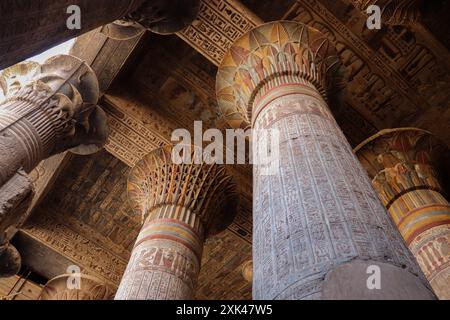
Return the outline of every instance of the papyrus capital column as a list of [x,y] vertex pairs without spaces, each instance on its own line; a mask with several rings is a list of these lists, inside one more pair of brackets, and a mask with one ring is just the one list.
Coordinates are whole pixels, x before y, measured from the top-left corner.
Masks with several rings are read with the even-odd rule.
[[[25,213],[33,195],[33,185],[27,174],[43,160],[55,154],[68,150],[81,154],[88,154],[98,151],[106,141],[108,130],[105,113],[96,105],[99,95],[98,83],[95,74],[87,64],[72,56],[62,55],[51,58],[41,65],[27,62],[16,65],[5,70],[0,75],[0,225],[0,247],[5,247],[8,240],[7,229],[20,221],[21,215]],[[15,256],[2,254],[0,258],[0,265],[8,265],[9,261],[18,261]],[[0,268],[0,276],[9,276],[10,272],[3,273]],[[17,272],[20,264],[15,264]],[[9,250],[3,252],[16,253]]]
[[[279,158],[272,159],[276,169],[272,174],[263,173],[259,164],[254,165],[253,248],[253,299],[408,299],[433,297],[420,270],[376,195],[366,174],[328,108],[327,101],[335,97],[342,80],[340,63],[333,45],[321,32],[300,23],[282,21],[269,23],[255,28],[236,42],[225,57],[217,75],[217,93],[219,105],[230,125],[243,128],[251,124],[256,134],[262,130],[279,131]],[[385,279],[381,290],[370,290],[367,286],[367,269],[374,265],[379,267]]]
[[400,128],[402,129],[384,130],[364,142],[354,150],[372,180],[372,183],[380,198],[416,258],[438,297],[442,299],[450,299],[450,204],[446,197],[440,180],[439,169],[445,159],[446,147],[429,132],[414,128]]
[[93,276],[82,274],[65,274],[52,279],[44,286],[38,300],[113,300],[114,292],[110,285],[106,284],[103,280]]
[[422,0],[351,0],[354,6],[365,14],[367,14],[367,9],[372,5],[376,5],[380,7],[382,14],[382,22],[387,24],[400,25],[404,25],[411,24],[419,20],[420,16],[420,7],[422,3]]
[[205,238],[225,229],[232,221],[236,212],[237,197],[231,177],[227,175],[224,166],[216,165],[194,164],[193,158],[181,164],[177,164],[172,161],[172,147],[165,147],[154,151],[139,162],[133,169],[129,177],[128,192],[130,203],[135,212],[143,216],[143,226],[134,248],[128,265],[116,296],[116,300],[174,300],[193,299],[200,267],[203,245]]

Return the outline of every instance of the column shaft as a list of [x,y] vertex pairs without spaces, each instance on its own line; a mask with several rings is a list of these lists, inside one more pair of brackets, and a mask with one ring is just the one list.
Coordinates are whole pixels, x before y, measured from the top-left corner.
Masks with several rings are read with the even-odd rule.
[[193,300],[195,291],[194,291],[199,272],[204,239],[198,219],[187,209],[174,206],[164,206],[151,214],[154,218],[147,220],[142,229],[135,244],[130,261],[115,299],[122,300],[132,299],[147,300]]
[[42,290],[38,300],[112,300],[113,294],[113,290],[110,285],[107,284],[102,280],[96,277],[84,274],[72,273],[74,274],[67,274],[56,277],[49,281]]

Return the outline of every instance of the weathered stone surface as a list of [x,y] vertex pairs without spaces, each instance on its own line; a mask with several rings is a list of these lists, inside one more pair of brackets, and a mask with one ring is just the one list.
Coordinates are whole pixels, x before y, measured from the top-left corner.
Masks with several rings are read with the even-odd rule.
[[8,81],[10,70],[5,70],[3,77],[7,86],[4,90],[6,99],[0,103],[0,132],[1,136],[0,145],[1,154],[0,161],[1,166],[0,183],[4,182],[22,167],[29,172],[42,160],[54,154],[70,149],[74,152],[85,154],[93,153],[103,146],[108,134],[108,128],[105,114],[96,104],[99,96],[98,83],[95,75],[89,67],[82,61],[74,57],[66,55],[61,55],[48,60],[39,68],[32,64],[29,70],[33,75],[31,79],[18,84]]
[[[326,277],[323,286],[323,298],[327,300],[427,300],[434,299],[432,292],[428,290],[420,279],[407,271],[399,267],[377,261],[367,261],[358,260],[342,264],[333,269]],[[375,287],[371,290],[367,290],[367,284],[369,281],[371,285],[378,285],[374,279],[372,283],[368,277],[372,274],[373,266],[377,267],[376,272],[380,276],[379,281],[380,291]]]
[[164,34],[171,34],[182,30],[192,23],[198,14],[200,0],[145,0],[137,9],[131,12],[126,18],[136,22],[155,33]]
[[[253,299],[324,299],[324,278],[339,266],[356,259],[371,260],[401,268],[409,275],[398,281],[422,283],[422,297],[433,297],[422,274],[395,227],[390,220],[345,137],[342,133],[329,110],[325,98],[340,67],[336,51],[330,41],[321,33],[302,24],[291,22],[273,22],[259,27],[248,33],[236,42],[222,62],[217,79],[217,92],[219,105],[232,126],[241,128],[252,122],[255,130],[277,130],[280,134],[279,157],[275,173],[266,175],[257,164],[254,169]],[[370,290],[365,284],[362,288],[360,282],[350,282],[351,292]],[[404,291],[397,291],[395,299],[408,298]],[[368,276],[365,270],[355,278]],[[384,296],[391,297],[388,288]]]
[[[8,228],[15,227],[23,220],[32,198],[32,183],[25,172],[29,173],[43,160],[53,155],[71,149],[73,153],[88,154],[98,151],[105,143],[108,133],[108,127],[105,114],[96,104],[99,94],[97,78],[86,64],[73,56],[61,55],[49,59],[42,65],[26,62],[4,70],[0,76],[0,81],[4,98],[0,103],[0,190],[0,226],[1,238]],[[1,243],[10,239],[7,235]]]

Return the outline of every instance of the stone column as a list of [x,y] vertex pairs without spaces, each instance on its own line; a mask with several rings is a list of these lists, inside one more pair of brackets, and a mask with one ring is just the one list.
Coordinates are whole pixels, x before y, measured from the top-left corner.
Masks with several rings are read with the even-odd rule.
[[128,184],[128,194],[131,205],[137,214],[142,214],[144,223],[134,248],[128,265],[116,296],[116,300],[182,300],[194,298],[194,292],[200,268],[204,239],[219,232],[228,226],[233,220],[236,210],[237,199],[234,185],[222,165],[196,165],[190,158],[182,164],[175,164],[172,160],[172,147],[164,147],[151,153],[138,163],[131,172]]
[[[106,141],[108,130],[105,113],[96,105],[99,95],[97,78],[91,68],[82,61],[72,56],[62,55],[49,59],[42,65],[34,63],[23,63],[4,70],[0,75],[0,144],[0,251],[5,247],[8,240],[7,230],[20,221],[21,217],[25,213],[33,195],[32,183],[27,174],[37,166],[39,162],[55,154],[68,150],[81,154],[90,154],[100,149]],[[12,260],[16,268],[8,268],[9,272],[2,272],[2,267],[0,267],[0,276],[10,276],[13,269],[17,271],[20,264],[15,251],[14,254],[1,254],[0,266],[8,265]],[[4,252],[13,253],[10,249]]]
[[377,5],[380,7],[382,14],[382,22],[387,24],[400,25],[404,25],[411,24],[418,21],[420,17],[420,7],[423,1],[421,0],[351,0],[354,6],[365,14],[367,14],[367,9],[372,5]]
[[[0,1],[0,70],[26,59],[49,48],[101,26],[111,23],[116,20],[126,17],[128,21],[133,20],[143,27],[159,33],[168,33],[180,31],[194,20],[199,8],[199,0],[74,0],[70,1],[62,0],[51,0],[17,1]],[[68,7],[73,5],[79,6],[81,10],[81,29],[70,30],[66,25],[73,12],[67,13]]]
[[[327,106],[328,93],[341,69],[333,44],[317,30],[296,22],[273,22],[258,27],[245,35],[233,45],[219,69],[217,80],[217,93],[220,109],[232,127],[246,127],[251,123],[257,134],[261,130],[278,131],[280,136],[279,149],[280,158],[271,159],[276,170],[264,172],[261,164],[254,165],[253,248],[253,299],[409,299],[434,297],[413,258],[376,195],[365,172]],[[370,270],[381,270],[382,289],[370,290],[367,284]]]
[[113,289],[103,281],[93,276],[81,274],[66,274],[56,277],[48,282],[43,289],[39,297],[39,300],[112,300],[114,295]]
[[404,129],[385,130],[363,142],[355,151],[361,162],[368,172],[376,191],[415,257],[437,295],[441,299],[450,299],[450,203],[445,197],[439,177],[439,168],[447,147],[428,132],[423,130],[412,128],[402,128]]

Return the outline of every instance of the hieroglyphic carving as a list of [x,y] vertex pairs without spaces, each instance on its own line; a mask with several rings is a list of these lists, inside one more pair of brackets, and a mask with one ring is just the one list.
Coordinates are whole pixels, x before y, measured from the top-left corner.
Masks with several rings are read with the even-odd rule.
[[31,214],[35,208],[37,208],[42,201],[53,186],[54,182],[69,162],[71,158],[71,153],[65,152],[53,156],[41,162],[33,171],[29,173],[31,179],[34,187],[34,195],[30,205],[25,215],[18,224],[18,228],[22,225]]
[[237,39],[257,25],[263,22],[242,5],[239,1],[233,0],[202,0],[200,7],[200,11],[197,18],[191,25],[177,35],[195,48],[213,63],[219,65],[228,50]]
[[[202,260],[202,266],[196,291],[196,300],[219,300],[223,299],[230,300],[252,300],[251,287],[251,283],[243,280],[242,275],[242,264],[252,258],[252,247],[251,242],[246,242],[239,236],[230,232],[224,232],[216,236],[208,239],[205,243],[204,252]],[[227,251],[222,249],[227,247]]]

